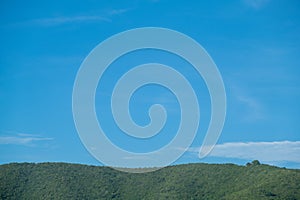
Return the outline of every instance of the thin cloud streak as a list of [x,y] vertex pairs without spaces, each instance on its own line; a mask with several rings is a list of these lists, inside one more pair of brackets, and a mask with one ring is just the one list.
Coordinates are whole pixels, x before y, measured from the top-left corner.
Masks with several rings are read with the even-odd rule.
[[250,121],[254,121],[261,120],[266,118],[264,112],[263,113],[263,108],[259,101],[251,97],[247,96],[241,96],[240,94],[237,98],[238,102],[239,102],[245,105],[248,113],[247,114],[245,118],[245,120]]
[[112,22],[111,16],[112,17],[116,15],[120,15],[123,14],[127,12],[132,9],[112,9],[101,15],[88,15],[68,16],[62,16],[46,18],[36,19],[30,20],[25,22],[24,24],[27,25],[49,26],[57,26],[66,24],[77,23],[91,23],[108,22]]
[[[231,143],[217,144],[209,155],[209,157],[213,157],[232,158],[250,160],[259,160],[263,162],[273,163],[280,162],[291,162],[300,163],[300,141],[276,141],[272,142],[239,142]],[[198,153],[200,148],[188,148],[188,152]]]
[[61,16],[63,17],[46,18],[40,19],[35,19],[28,22],[30,24],[34,24],[44,26],[53,26],[65,24],[69,23],[73,23],[92,22],[110,22],[112,21],[108,18],[107,18],[100,16],[81,16],[65,17]]
[[109,11],[109,15],[118,15],[123,14],[129,11],[130,10],[132,9],[114,9]]
[[28,134],[20,133],[14,136],[0,136],[0,145],[14,144],[15,145],[26,145],[33,144],[35,142],[42,141],[46,141],[53,140],[53,138],[46,137],[42,137],[36,136],[32,134]]

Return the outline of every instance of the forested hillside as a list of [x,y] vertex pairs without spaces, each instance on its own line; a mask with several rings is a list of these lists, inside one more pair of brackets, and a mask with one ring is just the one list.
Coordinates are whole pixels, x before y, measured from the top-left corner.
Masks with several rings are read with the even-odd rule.
[[232,200],[237,199],[278,199],[291,200],[300,199],[300,170],[293,170],[274,167],[254,162],[245,166],[239,166],[231,164],[191,164],[172,166],[161,169],[153,172],[137,174],[121,172],[107,167],[89,166],[85,165],[61,163],[42,163],[38,164],[26,163],[16,163],[0,165],[0,198],[3,199],[131,199],[178,199],[182,200],[187,199],[228,199]]

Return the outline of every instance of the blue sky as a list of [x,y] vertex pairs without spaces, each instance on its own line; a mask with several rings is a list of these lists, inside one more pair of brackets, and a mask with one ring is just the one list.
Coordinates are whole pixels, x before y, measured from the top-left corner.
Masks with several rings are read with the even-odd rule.
[[[299,121],[300,103],[300,57],[300,1],[270,0],[196,1],[145,0],[141,1],[92,1],[4,1],[0,3],[0,112],[0,163],[19,162],[34,162],[57,161],[101,165],[98,161],[89,154],[81,142],[74,125],[72,113],[72,92],[76,74],[83,60],[96,45],[111,36],[125,30],[142,27],[162,27],[179,31],[193,38],[205,48],[217,65],[224,81],[227,97],[227,116],[223,131],[216,147],[208,158],[199,161],[196,152],[201,144],[210,119],[210,105],[209,96],[202,78],[194,75],[185,62],[167,53],[151,50],[129,54],[117,60],[112,67],[105,75],[97,88],[96,105],[108,105],[104,114],[99,111],[98,117],[109,112],[109,93],[115,80],[123,71],[118,66],[124,65],[128,66],[145,63],[155,60],[169,65],[179,70],[188,77],[197,92],[201,110],[201,118],[199,132],[190,149],[175,163],[202,162],[224,163],[231,162],[242,164],[255,159],[265,163],[294,168],[300,168],[300,126]],[[149,144],[132,141],[134,145],[128,145],[128,140],[121,135],[117,136],[118,131],[109,114],[104,116],[103,127],[113,134],[109,136],[116,144],[133,151],[141,152],[159,147],[173,137],[178,124],[178,102],[167,89],[148,86],[134,94],[130,107],[133,118],[138,124],[146,125],[149,120],[146,114],[150,104],[161,103],[166,106],[170,117],[164,129],[164,136]]]

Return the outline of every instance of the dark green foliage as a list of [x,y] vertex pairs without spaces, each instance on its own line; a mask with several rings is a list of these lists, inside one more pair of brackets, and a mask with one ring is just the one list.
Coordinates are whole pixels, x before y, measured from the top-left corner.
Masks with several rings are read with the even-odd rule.
[[257,160],[253,160],[252,163],[254,165],[260,165],[260,162]]
[[29,163],[0,165],[0,199],[131,199],[228,199],[232,200],[239,199],[286,199],[300,199],[300,170],[294,170],[279,168],[261,164],[257,161],[253,161],[252,163],[246,166],[239,166],[231,164],[191,164],[172,166],[164,168],[154,172],[136,174],[120,172],[107,167],[99,167],[75,164],[57,163],[49,163],[33,164]]
[[249,162],[245,165],[248,167],[252,165],[256,166],[254,165],[260,165],[260,162],[257,160],[253,160],[250,164]]

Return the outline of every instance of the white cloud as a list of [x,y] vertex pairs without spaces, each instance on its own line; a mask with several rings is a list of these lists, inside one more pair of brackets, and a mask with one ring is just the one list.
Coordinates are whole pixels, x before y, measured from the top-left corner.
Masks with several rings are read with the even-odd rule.
[[31,134],[19,133],[13,136],[0,136],[0,145],[7,144],[24,145],[29,145],[34,143],[35,142],[42,141],[46,141],[53,140],[53,138],[43,137],[38,136]]
[[[231,143],[217,144],[209,155],[211,157],[235,158],[239,159],[252,160],[259,160],[263,162],[271,163],[282,162],[293,162],[300,163],[300,141],[276,141],[272,142],[239,142]],[[199,148],[189,148],[189,152],[199,153]]]

